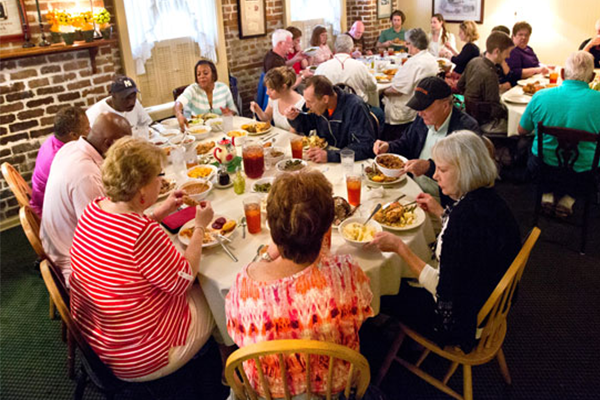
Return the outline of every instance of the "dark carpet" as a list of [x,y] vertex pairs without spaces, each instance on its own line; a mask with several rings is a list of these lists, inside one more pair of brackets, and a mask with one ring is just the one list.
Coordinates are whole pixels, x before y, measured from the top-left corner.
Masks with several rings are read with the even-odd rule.
[[[579,228],[545,219],[540,220],[542,233],[524,274],[517,301],[509,315],[508,332],[503,348],[513,380],[512,386],[505,386],[495,361],[473,368],[473,389],[475,399],[598,399],[600,391],[600,311],[600,207],[596,204],[592,209],[586,256],[579,255]],[[48,319],[48,296],[38,271],[32,266],[35,257],[21,229],[18,227],[1,233],[0,308],[0,399],[67,399],[73,396],[75,382],[68,379],[66,372],[66,345],[60,340],[60,321]],[[129,386],[117,399],[218,399],[226,397],[227,392],[220,384],[221,365],[216,348],[212,347],[210,351],[173,375],[150,384]],[[390,399],[451,399],[397,364],[392,366],[381,387]],[[522,236],[526,235],[531,227],[533,204],[533,185],[500,182],[497,187],[502,196],[506,199],[520,223]],[[374,376],[393,336],[393,329],[382,330],[377,319],[367,323],[361,333],[363,353],[369,358]],[[445,369],[447,362],[430,355],[424,366],[433,371]],[[462,375],[459,369],[449,382],[451,386],[462,393]],[[102,399],[102,395],[90,383],[84,399]]]

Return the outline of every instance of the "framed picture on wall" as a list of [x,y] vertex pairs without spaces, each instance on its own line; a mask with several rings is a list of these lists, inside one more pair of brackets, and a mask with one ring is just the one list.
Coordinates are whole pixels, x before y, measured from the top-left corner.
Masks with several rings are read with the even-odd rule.
[[19,41],[24,40],[24,33],[23,26],[24,24],[28,26],[27,20],[23,13],[25,9],[23,0],[0,0],[0,41]]
[[266,35],[267,30],[266,27],[266,13],[265,0],[237,0],[238,6],[238,17],[239,33],[240,39],[244,39]]
[[392,12],[393,0],[377,0],[377,18],[380,19],[386,19],[390,18]]
[[483,23],[484,5],[484,0],[432,0],[432,15],[437,13],[442,14],[446,22],[454,23],[458,23],[469,20],[479,23]]

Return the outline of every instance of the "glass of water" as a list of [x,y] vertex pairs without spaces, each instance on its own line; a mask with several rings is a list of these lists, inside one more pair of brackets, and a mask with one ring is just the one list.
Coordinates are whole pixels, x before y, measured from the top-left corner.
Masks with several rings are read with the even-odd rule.
[[355,157],[355,153],[353,150],[349,149],[344,149],[340,151],[341,162],[343,170],[346,175],[349,175],[353,173]]

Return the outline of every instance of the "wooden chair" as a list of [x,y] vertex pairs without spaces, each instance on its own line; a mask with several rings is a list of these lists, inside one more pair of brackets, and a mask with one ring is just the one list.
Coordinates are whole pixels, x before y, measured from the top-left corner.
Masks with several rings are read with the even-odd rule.
[[[539,122],[537,128],[538,139],[537,143],[538,157],[540,164],[540,169],[537,179],[536,201],[535,206],[534,225],[537,225],[540,212],[543,186],[560,175],[562,180],[569,180],[575,178],[575,173],[573,167],[579,156],[579,143],[588,142],[596,144],[590,172],[580,176],[582,181],[578,185],[578,194],[585,198],[583,216],[581,226],[581,238],[580,253],[585,254],[590,205],[598,189],[598,165],[600,158],[600,132],[596,133],[573,129],[557,127],[544,126],[542,122]],[[556,167],[550,166],[544,162],[544,135],[554,136],[558,144],[555,153],[559,165]]]
[[[244,371],[242,366],[243,362],[253,359],[256,364],[262,390],[267,400],[271,400],[272,396],[267,380],[263,374],[261,360],[264,356],[277,355],[279,359],[279,365],[285,366],[285,357],[294,353],[301,354],[305,360],[312,355],[329,356],[329,367],[327,381],[327,391],[326,396],[328,400],[332,398],[332,382],[333,366],[336,359],[350,363],[348,378],[344,393],[347,399],[354,388],[356,399],[361,399],[366,391],[370,380],[370,371],[368,362],[360,353],[341,345],[311,340],[276,340],[252,344],[235,351],[227,360],[225,374],[227,381],[235,393],[238,399],[248,399],[257,400],[258,396]],[[281,371],[284,387],[285,399],[291,399],[287,376],[288,372],[284,367]],[[311,387],[311,364],[306,362],[306,385],[308,394],[312,394]],[[242,380],[238,377],[238,373]]]
[[111,370],[103,363],[91,348],[83,336],[78,326],[73,319],[69,307],[69,294],[61,279],[62,275],[59,269],[47,260],[43,260],[40,266],[43,279],[50,294],[62,319],[65,323],[70,334],[80,351],[82,360],[81,373],[78,379],[74,397],[76,399],[82,399],[89,378],[104,394],[106,398],[110,399],[114,398],[114,394],[127,384],[127,383],[115,377]]
[[31,188],[18,171],[8,162],[4,162],[1,167],[2,174],[18,202],[19,206],[23,206],[28,205],[31,198],[32,192]]
[[[479,312],[477,318],[477,325],[481,330],[481,335],[477,347],[466,355],[459,347],[452,346],[440,347],[436,344],[405,325],[401,324],[401,330],[382,365],[375,384],[379,385],[385,376],[392,362],[397,361],[407,369],[445,393],[459,400],[473,400],[471,366],[483,364],[497,358],[503,378],[508,385],[512,382],[502,349],[502,345],[507,331],[507,315],[511,308],[513,295],[520,280],[532,249],[540,234],[540,229],[534,227],[517,256],[497,286]],[[432,352],[452,362],[442,381],[419,369],[425,358]],[[417,362],[413,364],[396,355],[406,335],[425,348]],[[446,385],[460,364],[463,366],[463,396]]]
[[172,93],[173,95],[174,101],[177,101],[177,99],[189,85],[184,85],[173,89]]

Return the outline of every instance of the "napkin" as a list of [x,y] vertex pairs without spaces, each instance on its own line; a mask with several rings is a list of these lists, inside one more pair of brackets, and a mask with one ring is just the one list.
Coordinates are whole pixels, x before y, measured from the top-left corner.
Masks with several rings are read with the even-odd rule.
[[384,188],[382,186],[375,188],[370,189],[372,190],[367,190],[365,196],[366,200],[371,200],[383,198],[385,193]]

